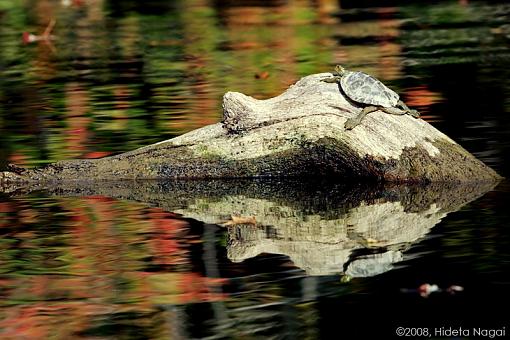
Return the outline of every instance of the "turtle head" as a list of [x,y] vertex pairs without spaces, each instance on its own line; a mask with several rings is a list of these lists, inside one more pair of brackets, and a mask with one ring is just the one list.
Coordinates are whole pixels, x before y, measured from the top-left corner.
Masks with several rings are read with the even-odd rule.
[[340,65],[336,65],[335,70],[335,71],[339,76],[343,76],[345,74],[346,70]]

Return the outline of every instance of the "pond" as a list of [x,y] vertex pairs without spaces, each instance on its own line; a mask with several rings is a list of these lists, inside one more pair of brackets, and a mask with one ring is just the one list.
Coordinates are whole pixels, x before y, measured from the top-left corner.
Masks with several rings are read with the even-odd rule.
[[[25,193],[0,194],[0,337],[5,339],[88,338],[155,339],[206,338],[397,338],[397,327],[405,327],[408,335],[443,339],[462,326],[464,338],[475,337],[475,329],[509,334],[510,236],[509,185],[505,179],[496,186],[484,184],[411,186],[373,185],[320,179],[254,180],[109,183],[88,187],[70,186]],[[274,97],[305,75],[330,71],[336,63],[374,75],[396,90],[410,107],[418,109],[424,118],[505,177],[510,176],[510,5],[504,1],[436,1],[426,6],[415,1],[376,1],[231,1],[216,1],[0,0],[0,169],[11,163],[31,167],[72,158],[97,158],[146,146],[221,120],[222,94],[234,90],[259,98]],[[53,20],[52,39],[23,43],[28,33],[40,36]]]

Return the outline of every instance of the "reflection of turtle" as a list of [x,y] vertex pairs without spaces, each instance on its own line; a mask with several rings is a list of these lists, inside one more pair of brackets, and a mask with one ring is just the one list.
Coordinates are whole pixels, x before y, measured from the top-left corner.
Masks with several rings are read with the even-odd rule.
[[399,100],[399,95],[387,87],[378,80],[371,76],[362,72],[355,72],[346,70],[338,64],[335,69],[334,77],[322,79],[322,81],[330,83],[338,83],[346,96],[354,102],[365,105],[363,109],[356,117],[347,119],[344,127],[349,130],[359,125],[362,119],[369,113],[380,110],[390,114],[399,115],[408,114],[416,118],[420,116],[418,111],[408,108],[406,104]]

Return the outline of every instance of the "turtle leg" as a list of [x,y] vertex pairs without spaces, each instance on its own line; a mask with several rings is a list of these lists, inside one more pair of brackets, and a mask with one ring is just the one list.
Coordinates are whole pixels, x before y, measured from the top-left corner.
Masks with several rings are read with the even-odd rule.
[[400,108],[405,111],[405,113],[410,115],[415,118],[419,118],[420,117],[420,113],[417,110],[411,109],[401,100],[400,99],[396,105],[396,107]]
[[372,112],[376,111],[380,109],[380,107],[372,106],[368,106],[363,108],[363,109],[357,116],[352,118],[348,118],[344,125],[345,129],[350,130],[351,130],[355,127],[360,124],[363,118],[368,114]]
[[380,109],[384,112],[389,114],[396,115],[404,115],[407,113],[406,111],[396,107],[381,107]]

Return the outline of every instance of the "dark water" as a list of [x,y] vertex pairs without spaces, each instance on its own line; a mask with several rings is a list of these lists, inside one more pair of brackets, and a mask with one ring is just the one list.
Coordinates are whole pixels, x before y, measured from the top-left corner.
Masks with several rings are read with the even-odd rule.
[[[397,326],[427,327],[432,337],[442,337],[441,327],[478,328],[510,331],[509,299],[510,273],[509,186],[506,180],[495,188],[484,186],[372,187],[341,183],[297,181],[228,181],[224,182],[122,183],[85,188],[68,187],[16,196],[0,195],[0,337],[5,339],[88,338],[152,339],[207,338],[362,338],[367,335],[382,339],[394,337]],[[371,1],[329,1],[82,1],[0,1],[0,162],[34,166],[64,159],[93,158],[129,150],[172,137],[221,119],[221,95],[231,89],[261,98],[273,97],[304,75],[330,70],[337,63],[373,74],[398,91],[410,106],[421,110],[423,117],[506,177],[510,176],[509,154],[510,64],[510,5],[504,2],[440,1],[424,6],[421,2],[383,1],[376,9]],[[56,19],[53,41],[22,44],[22,32],[42,33],[52,18]],[[426,282],[445,289],[454,284],[465,289],[452,295],[444,291],[422,296],[415,289]]]

